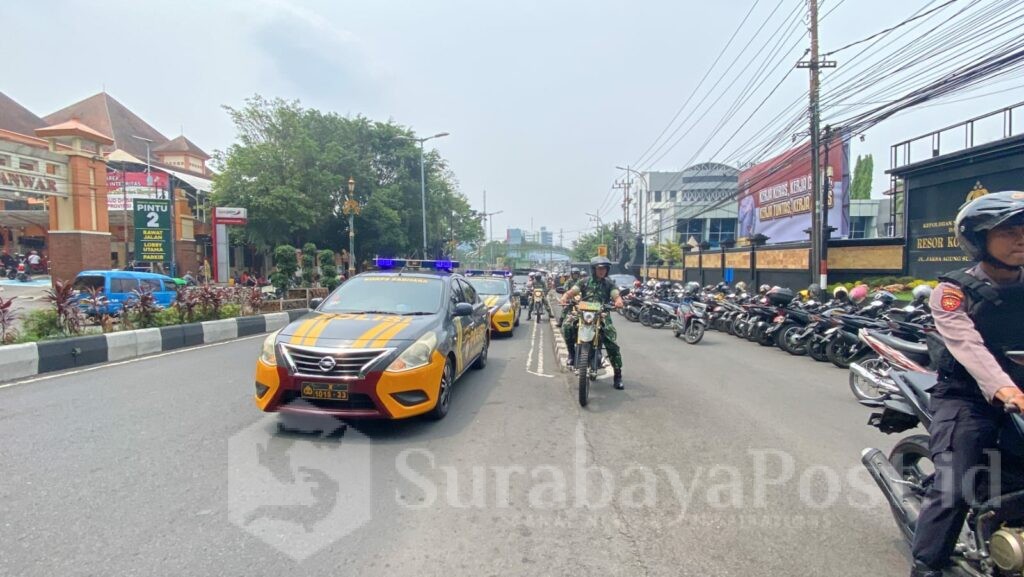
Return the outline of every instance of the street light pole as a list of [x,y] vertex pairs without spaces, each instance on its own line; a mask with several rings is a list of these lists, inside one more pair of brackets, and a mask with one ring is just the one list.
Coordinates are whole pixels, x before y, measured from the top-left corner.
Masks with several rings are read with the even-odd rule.
[[642,181],[644,186],[642,190],[638,192],[639,201],[638,202],[638,231],[643,243],[643,259],[642,263],[643,269],[641,276],[644,281],[647,281],[648,241],[646,236],[647,230],[647,214],[648,204],[644,202],[644,198],[649,192],[649,184],[644,174],[630,167],[615,166],[616,169],[623,170],[636,176]]
[[343,211],[348,217],[349,239],[349,255],[346,279],[351,279],[355,274],[355,255],[354,244],[355,240],[354,223],[354,216],[360,213],[361,209],[359,203],[354,198],[354,193],[355,183],[354,178],[350,177],[348,181],[348,194],[345,202],[343,206]]
[[428,137],[418,138],[407,136],[398,136],[397,138],[401,140],[408,140],[418,142],[420,146],[421,184],[421,205],[422,227],[422,249],[423,251],[422,258],[427,259],[427,240],[425,190],[425,162],[424,143],[429,140],[442,137],[449,136],[449,132],[442,132]]

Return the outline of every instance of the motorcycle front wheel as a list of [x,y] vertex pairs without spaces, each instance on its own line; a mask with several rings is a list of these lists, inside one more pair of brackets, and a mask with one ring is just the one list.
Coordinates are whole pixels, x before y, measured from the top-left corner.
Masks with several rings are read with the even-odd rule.
[[705,332],[705,326],[701,323],[693,322],[683,334],[684,340],[689,344],[698,344],[702,339]]
[[590,355],[591,343],[581,343],[577,345],[577,357],[576,365],[578,372],[578,387],[579,403],[581,407],[585,407],[589,404],[590,372]]

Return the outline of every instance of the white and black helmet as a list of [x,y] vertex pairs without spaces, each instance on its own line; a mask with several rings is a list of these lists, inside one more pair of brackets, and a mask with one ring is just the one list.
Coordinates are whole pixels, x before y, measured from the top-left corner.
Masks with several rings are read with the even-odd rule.
[[972,201],[963,206],[958,213],[955,221],[956,237],[962,250],[975,261],[985,261],[1000,267],[1009,267],[987,253],[986,234],[992,229],[1005,224],[1024,224],[1024,191],[1002,191],[988,194]]
[[932,292],[932,286],[925,284],[921,284],[913,289],[912,293],[914,302],[925,302],[929,300],[931,296]]

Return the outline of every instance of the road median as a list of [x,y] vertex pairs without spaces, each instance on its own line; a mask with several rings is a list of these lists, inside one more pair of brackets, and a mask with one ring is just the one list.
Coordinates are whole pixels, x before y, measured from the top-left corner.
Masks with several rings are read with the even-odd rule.
[[29,377],[40,374],[131,359],[181,348],[226,341],[253,335],[271,332],[308,313],[308,308],[290,311],[204,322],[76,337],[5,346],[0,347],[0,382]]

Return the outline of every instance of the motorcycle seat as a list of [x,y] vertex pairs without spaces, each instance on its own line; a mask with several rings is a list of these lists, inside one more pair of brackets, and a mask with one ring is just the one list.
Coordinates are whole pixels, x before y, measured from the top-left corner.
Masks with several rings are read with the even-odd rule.
[[924,356],[928,356],[928,349],[926,344],[907,341],[888,334],[878,332],[874,332],[871,336],[886,345],[901,352]]
[[938,380],[936,375],[928,373],[908,372],[904,372],[903,376],[906,382],[920,399],[927,400],[930,396],[930,390],[936,385]]

